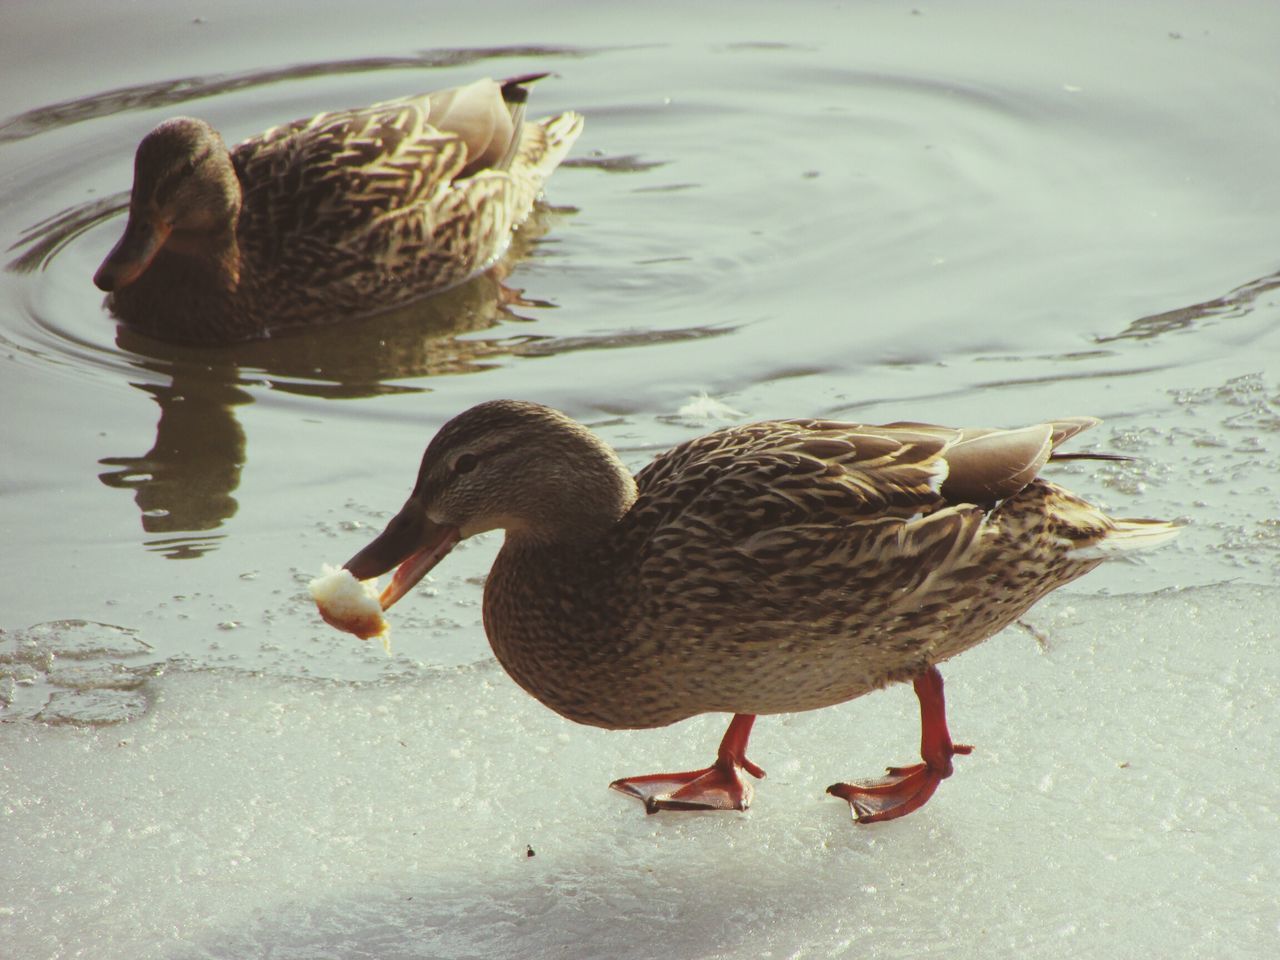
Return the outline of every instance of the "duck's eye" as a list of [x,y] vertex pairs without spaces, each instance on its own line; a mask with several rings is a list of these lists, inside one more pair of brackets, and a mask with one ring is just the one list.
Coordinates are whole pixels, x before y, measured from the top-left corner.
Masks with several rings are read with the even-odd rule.
[[453,465],[453,470],[455,474],[463,474],[472,471],[476,466],[478,462],[478,457],[472,453],[463,453],[457,457]]

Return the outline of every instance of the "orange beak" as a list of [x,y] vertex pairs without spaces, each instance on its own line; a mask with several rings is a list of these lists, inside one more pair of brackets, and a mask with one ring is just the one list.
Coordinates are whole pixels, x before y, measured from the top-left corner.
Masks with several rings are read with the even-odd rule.
[[380,595],[382,609],[388,609],[411,589],[448,554],[461,538],[457,528],[438,524],[428,519],[416,500],[411,499],[381,534],[343,565],[357,580],[367,580],[378,576],[396,566],[392,580]]

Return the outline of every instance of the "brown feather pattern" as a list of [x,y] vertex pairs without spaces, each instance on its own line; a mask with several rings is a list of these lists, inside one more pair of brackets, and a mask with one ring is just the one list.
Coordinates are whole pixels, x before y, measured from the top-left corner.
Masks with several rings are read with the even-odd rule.
[[[134,281],[113,288],[111,309],[134,327],[161,339],[217,343],[262,337],[281,330],[371,313],[452,287],[490,266],[504,252],[513,230],[527,217],[545,181],[580,134],[583,118],[571,112],[534,123],[523,123],[523,98],[487,79],[464,87],[318,116],[274,127],[226,152],[216,134],[199,120],[168,121],[193,126],[187,149],[220,150],[227,160],[198,168],[212,182],[171,201],[154,193],[171,175],[137,166],[130,218],[170,218],[178,224],[174,236]],[[184,145],[173,139],[157,160],[162,170],[185,170]],[[239,212],[221,221],[201,208],[215,188]],[[180,230],[183,217],[202,219],[200,229]],[[113,252],[98,273],[109,285]]]
[[[548,407],[498,400],[469,410],[446,425],[428,447],[410,505],[434,522],[469,532],[504,526],[508,533],[485,587],[484,621],[493,649],[506,670],[532,695],[570,719],[605,727],[653,727],[704,712],[763,714],[814,709],[851,699],[961,653],[1008,625],[1047,592],[1088,572],[1103,559],[1080,549],[1123,549],[1128,536],[1154,543],[1174,530],[1160,521],[1114,521],[1077,496],[1033,473],[997,502],[970,502],[948,495],[949,455],[977,437],[983,441],[965,452],[958,489],[985,488],[987,472],[1007,483],[1014,448],[1042,467],[1051,442],[1097,421],[1060,421],[1032,431],[971,431],[917,424],[877,426],[812,419],[762,422],[719,430],[664,452],[632,478],[609,448],[585,428]],[[476,467],[462,476],[450,471],[462,453],[472,453]],[[973,451],[994,450],[989,464]]]

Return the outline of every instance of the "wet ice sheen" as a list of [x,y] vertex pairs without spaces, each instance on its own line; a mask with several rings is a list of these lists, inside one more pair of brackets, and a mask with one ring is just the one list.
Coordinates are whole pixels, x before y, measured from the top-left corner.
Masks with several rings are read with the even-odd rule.
[[147,681],[162,672],[162,664],[155,659],[153,648],[136,636],[136,631],[108,624],[75,619],[48,622],[7,634],[0,632],[0,710],[7,721],[30,718],[46,723],[95,724],[121,723],[142,716],[151,704]]
[[863,828],[850,822],[846,806],[822,795],[826,783],[913,758],[915,701],[905,685],[829,711],[761,720],[752,756],[769,771],[748,814],[645,815],[605,787],[613,776],[708,760],[723,721],[709,716],[662,731],[619,733],[574,726],[530,701],[491,663],[432,672],[410,681],[359,684],[284,680],[215,670],[169,675],[153,712],[133,725],[95,730],[0,724],[6,790],[0,801],[0,907],[11,957],[120,958],[612,956],[639,960],[671,951],[682,957],[838,956],[1259,957],[1277,935],[1277,862],[1263,850],[1277,818],[1270,737],[1280,720],[1280,670],[1269,629],[1280,613],[1273,590],[1220,585],[1167,595],[1050,600],[1032,614],[1047,648],[1015,629],[945,666],[954,733],[977,746],[927,808],[902,821]]

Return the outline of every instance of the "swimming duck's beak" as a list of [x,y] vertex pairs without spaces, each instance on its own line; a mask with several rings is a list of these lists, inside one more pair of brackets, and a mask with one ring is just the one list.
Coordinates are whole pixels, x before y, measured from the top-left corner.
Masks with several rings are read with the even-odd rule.
[[409,591],[436,565],[443,559],[461,538],[457,528],[438,524],[428,518],[418,502],[412,498],[379,536],[343,565],[357,580],[366,580],[379,576],[395,566],[396,570],[390,583],[382,592],[380,602],[383,609],[388,609]]
[[105,259],[93,277],[95,285],[104,292],[111,292],[124,287],[135,281],[150,265],[170,234],[171,226],[166,223],[131,214],[122,237]]

